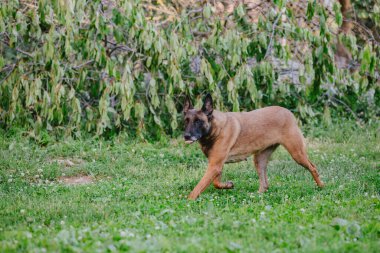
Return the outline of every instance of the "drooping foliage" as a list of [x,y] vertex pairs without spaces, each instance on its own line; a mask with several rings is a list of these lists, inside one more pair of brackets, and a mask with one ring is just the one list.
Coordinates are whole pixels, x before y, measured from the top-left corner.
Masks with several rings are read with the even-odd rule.
[[[307,20],[318,19],[320,29],[317,33],[299,26],[294,21],[295,14],[286,5],[286,1],[274,1],[273,7],[266,17],[253,24],[246,19],[246,6],[240,3],[228,21],[234,25],[226,26],[222,17],[213,14],[216,8],[207,2],[197,7],[184,9],[177,19],[162,24],[147,14],[145,2],[135,1],[117,1],[107,8],[102,1],[70,0],[38,0],[38,6],[31,8],[17,0],[7,0],[0,8],[0,123],[3,128],[18,125],[29,127],[37,137],[43,128],[49,131],[60,130],[78,135],[82,130],[100,135],[122,129],[141,136],[148,134],[157,135],[174,133],[181,121],[182,102],[185,95],[190,95],[199,107],[203,95],[207,92],[212,93],[218,108],[222,110],[245,111],[269,105],[280,105],[291,109],[302,121],[313,122],[322,120],[327,123],[334,117],[354,117],[358,120],[371,120],[379,115],[379,46],[377,42],[358,45],[355,35],[341,35],[340,39],[353,57],[347,68],[337,68],[335,56],[337,35],[331,32],[326,24],[327,15],[323,6],[310,0],[307,11]],[[308,46],[301,58],[295,61],[290,43],[283,43],[284,40],[299,42]],[[334,7],[337,25],[343,22],[338,4]]]

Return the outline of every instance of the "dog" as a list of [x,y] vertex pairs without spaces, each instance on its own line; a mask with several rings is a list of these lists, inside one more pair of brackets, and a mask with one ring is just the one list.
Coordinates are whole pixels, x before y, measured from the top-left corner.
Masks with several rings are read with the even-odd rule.
[[183,109],[185,129],[184,136],[185,143],[189,144],[198,141],[203,152],[208,159],[208,167],[206,172],[203,177],[190,194],[188,198],[194,200],[213,182],[214,187],[218,189],[230,189],[234,187],[233,182],[221,182],[223,165],[226,163],[238,162],[244,160],[253,155],[253,160],[260,180],[259,193],[262,193],[268,190],[267,169],[267,164],[271,155],[276,149],[280,145],[284,146],[296,162],[309,170],[317,185],[322,188],[324,185],[319,176],[316,166],[308,159],[304,138],[298,126],[295,117],[288,109],[278,106],[271,106],[247,112],[222,112],[214,110],[213,101],[211,95],[207,94],[204,99],[201,110],[194,109],[189,98],[186,98]]

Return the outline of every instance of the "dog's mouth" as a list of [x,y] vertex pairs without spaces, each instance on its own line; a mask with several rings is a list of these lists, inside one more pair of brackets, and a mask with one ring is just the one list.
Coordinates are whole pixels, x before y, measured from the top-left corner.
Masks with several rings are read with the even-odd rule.
[[191,144],[197,141],[199,139],[195,137],[192,137],[188,139],[185,139],[185,143],[187,144]]

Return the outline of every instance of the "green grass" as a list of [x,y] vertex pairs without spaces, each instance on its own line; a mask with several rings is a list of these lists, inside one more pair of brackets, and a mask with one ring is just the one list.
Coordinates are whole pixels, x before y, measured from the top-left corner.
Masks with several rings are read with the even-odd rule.
[[[275,251],[324,252],[378,252],[380,245],[380,176],[379,171],[380,143],[378,129],[374,126],[356,127],[349,124],[333,126],[327,129],[311,128],[307,130],[310,158],[317,166],[326,187],[321,190],[317,188],[309,173],[293,161],[283,148],[275,152],[269,164],[269,191],[261,195],[257,193],[259,181],[251,160],[225,166],[223,178],[234,182],[235,190],[219,190],[209,187],[197,201],[188,201],[186,197],[201,178],[208,163],[197,145],[185,146],[180,139],[152,144],[131,141],[121,135],[110,141],[93,139],[52,142],[42,148],[18,132],[0,134],[0,252],[41,252],[45,251],[82,252],[130,251],[135,252],[271,252]],[[87,185],[67,186],[56,180],[63,175],[93,175],[95,182]],[[68,167],[54,161],[58,158],[77,161],[76,165]]]

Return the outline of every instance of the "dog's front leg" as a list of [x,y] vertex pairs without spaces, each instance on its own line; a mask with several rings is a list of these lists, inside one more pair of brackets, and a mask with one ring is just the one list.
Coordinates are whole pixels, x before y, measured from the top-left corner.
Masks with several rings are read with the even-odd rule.
[[207,170],[205,174],[201,180],[196,186],[190,194],[188,198],[192,200],[194,200],[210,185],[213,180],[221,174],[222,166],[222,164],[213,164],[209,163]]

